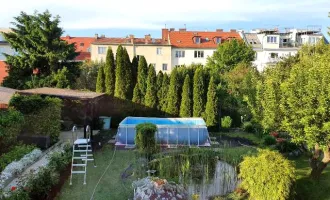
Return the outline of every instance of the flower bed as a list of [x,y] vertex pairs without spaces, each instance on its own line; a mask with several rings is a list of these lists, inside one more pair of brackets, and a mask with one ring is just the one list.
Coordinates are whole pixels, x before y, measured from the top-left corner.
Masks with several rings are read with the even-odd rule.
[[32,164],[42,155],[42,151],[38,149],[34,149],[33,151],[27,154],[22,158],[18,161],[14,161],[7,165],[0,175],[0,189],[3,189],[7,182],[16,176],[21,174],[24,170],[24,169]]
[[20,160],[25,155],[31,152],[36,147],[29,145],[17,145],[19,146],[12,147],[12,149],[8,152],[1,155],[0,160],[0,172],[2,172],[8,164],[9,164],[16,160]]

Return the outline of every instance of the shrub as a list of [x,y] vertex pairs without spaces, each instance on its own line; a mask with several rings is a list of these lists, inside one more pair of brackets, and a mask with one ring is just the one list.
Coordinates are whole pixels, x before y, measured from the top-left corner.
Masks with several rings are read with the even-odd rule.
[[[21,130],[22,124],[24,123],[24,119],[23,115],[19,112],[13,109],[10,109],[6,111],[0,111],[0,154],[4,152],[7,152],[9,148],[17,142],[17,137]],[[0,167],[1,169],[1,165],[0,163]]]
[[224,128],[230,128],[232,123],[232,120],[230,116],[226,116],[222,118],[221,119],[221,126]]
[[71,157],[72,155],[70,149],[71,151],[71,147],[69,146],[64,148],[64,151],[60,152],[55,152],[50,156],[48,165],[56,171],[60,172],[66,168],[71,161]]
[[266,199],[279,200],[284,200],[289,198],[292,193],[291,190],[293,186],[295,179],[295,169],[292,163],[288,160],[283,157],[280,153],[268,150],[260,150],[257,156],[251,156],[245,157],[243,161],[240,165],[240,172],[239,176],[242,180],[241,186],[249,192],[251,199],[260,200]]
[[298,145],[287,140],[282,141],[284,142],[278,142],[276,145],[276,149],[278,149],[281,153],[285,153],[294,151],[298,149],[299,149]]
[[253,133],[254,131],[254,127],[252,123],[253,122],[244,122],[243,125],[243,130],[246,132]]
[[11,151],[10,151],[6,153],[1,155],[0,160],[0,172],[3,171],[6,166],[12,162],[16,160],[20,160],[23,156],[31,152],[34,148],[34,146],[30,145],[20,145],[12,148]]
[[49,97],[43,98],[38,95],[27,96],[21,95],[15,95],[10,101],[10,106],[12,106],[24,114],[25,118],[25,123],[22,129],[29,134],[36,135],[49,135],[51,139],[51,144],[57,143],[60,132],[61,126],[60,122],[61,116],[61,111],[62,101],[57,98],[53,98]]
[[157,126],[151,123],[144,123],[136,126],[136,130],[135,143],[137,146],[138,151],[142,154],[144,154],[149,160],[151,157],[151,155],[158,152],[158,148],[156,142],[155,134],[157,131]]
[[268,135],[264,137],[264,144],[267,145],[272,145],[276,144],[276,139],[272,136]]

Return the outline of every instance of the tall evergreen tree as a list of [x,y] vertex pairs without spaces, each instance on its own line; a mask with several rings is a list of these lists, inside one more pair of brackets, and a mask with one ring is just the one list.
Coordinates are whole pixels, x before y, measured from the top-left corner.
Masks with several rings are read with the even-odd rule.
[[143,98],[140,90],[139,89],[137,82],[136,84],[133,91],[133,96],[132,101],[139,104],[143,104],[143,102],[141,101]]
[[98,70],[98,73],[96,87],[96,92],[102,93],[105,92],[105,81],[104,66],[105,65],[101,64]]
[[163,77],[162,86],[160,90],[161,90],[161,95],[157,98],[159,98],[160,110],[164,112],[166,112],[167,106],[167,99],[168,91],[170,83],[170,81],[169,77],[166,72]]
[[184,80],[182,95],[182,97],[180,109],[180,117],[191,117],[192,115],[192,101],[191,97],[192,97],[190,78],[188,74],[187,74]]
[[[62,72],[62,70],[66,65],[68,72],[65,79],[68,79],[71,85],[79,74],[79,68],[76,62],[66,62],[69,60],[73,60],[78,55],[75,51],[74,44],[69,44],[65,41],[61,40],[64,30],[59,27],[60,21],[60,16],[54,16],[48,11],[41,13],[35,12],[32,16],[21,11],[20,15],[14,18],[15,22],[12,22],[13,25],[12,32],[7,33],[3,33],[4,38],[17,53],[13,55],[4,54],[6,58],[6,62],[9,66],[8,70],[8,74],[3,83],[4,86],[13,88],[22,89],[28,87],[27,83],[32,81],[33,71],[34,69],[38,69],[38,73],[34,79],[41,81],[39,82],[45,84],[58,83],[55,81],[44,81],[56,76],[56,72]],[[57,86],[55,85],[44,85],[47,86]]]
[[107,54],[106,59],[104,73],[105,71],[105,92],[110,95],[112,96],[114,95],[115,85],[115,64],[114,55],[111,47],[109,45],[107,52]]
[[132,60],[132,79],[134,86],[135,86],[137,82],[138,68],[138,62],[139,64],[137,56],[134,56]]
[[162,88],[163,76],[164,76],[162,72],[163,71],[159,71],[157,75],[157,109],[160,110],[161,110],[161,103],[160,103],[162,96]]
[[171,73],[170,79],[170,83],[167,98],[167,107],[166,112],[171,115],[176,116],[180,115],[179,114],[180,106],[180,101],[179,96],[181,91],[180,90],[180,79],[177,68],[174,68]]
[[119,45],[117,49],[116,58],[116,74],[115,93],[115,97],[117,97],[121,99],[131,99],[133,89],[132,82],[132,76],[131,65],[128,54],[126,49]]
[[126,95],[125,99],[127,99],[131,100],[133,96],[133,91],[135,84],[134,86],[133,82],[132,65],[126,48],[124,48],[124,54],[125,72],[125,97]]
[[193,92],[193,116],[196,117],[202,117],[203,112],[205,109],[205,100],[206,102],[205,93],[206,88],[205,86],[204,79],[204,75],[203,68],[201,67],[197,68],[194,75]]
[[152,108],[156,108],[157,104],[157,82],[155,69],[151,64],[149,67],[147,81],[147,88],[145,98],[145,105]]
[[[138,86],[143,98],[145,98],[144,97],[146,93],[147,86],[146,82],[148,71],[148,65],[146,60],[144,56],[141,56],[139,60],[138,67],[138,73],[137,80]],[[144,102],[144,99],[142,99],[141,102]]]
[[216,125],[217,123],[218,105],[218,97],[216,91],[216,87],[215,81],[213,77],[211,77],[208,88],[207,96],[207,100],[205,114],[204,118],[205,116],[206,125],[211,127]]

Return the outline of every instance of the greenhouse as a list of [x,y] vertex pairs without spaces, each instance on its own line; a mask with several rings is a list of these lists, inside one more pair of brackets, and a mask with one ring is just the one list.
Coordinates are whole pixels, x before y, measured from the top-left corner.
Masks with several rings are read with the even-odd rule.
[[139,117],[126,117],[119,125],[117,134],[116,139],[116,146],[123,146],[127,147],[134,146],[135,144],[134,140],[136,132],[135,130],[135,126],[142,123],[152,123],[156,125],[159,131],[156,134],[156,138],[157,142],[163,146],[174,147],[179,146],[210,146],[208,130],[204,121],[202,118],[161,118]]

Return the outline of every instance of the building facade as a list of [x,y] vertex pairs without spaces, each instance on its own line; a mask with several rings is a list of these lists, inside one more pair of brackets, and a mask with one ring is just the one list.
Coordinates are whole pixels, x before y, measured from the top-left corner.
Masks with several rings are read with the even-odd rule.
[[144,56],[149,64],[153,64],[157,72],[161,70],[167,72],[171,71],[172,67],[171,62],[171,47],[168,42],[161,39],[153,39],[150,35],[146,35],[145,38],[135,38],[133,34],[128,37],[124,38],[107,38],[103,36],[100,37],[91,44],[91,60],[101,62],[106,60],[106,54],[109,47],[111,47],[115,56],[116,56],[116,52],[119,45],[121,45],[126,48],[130,58],[132,60],[134,56]]
[[271,66],[279,62],[283,58],[296,55],[298,51],[302,46],[307,44],[314,45],[318,42],[323,38],[324,38],[320,28],[311,27],[306,29],[287,29],[284,31],[280,31],[277,29],[255,29],[248,33],[240,32],[241,36],[247,45],[251,45],[256,53],[254,64],[259,71],[263,71],[267,66]]
[[64,37],[61,37],[61,39],[67,41],[68,44],[75,44],[76,52],[80,54],[74,59],[74,61],[79,62],[92,59],[91,58],[91,43],[95,41],[95,38],[93,37],[72,37],[68,35]]

